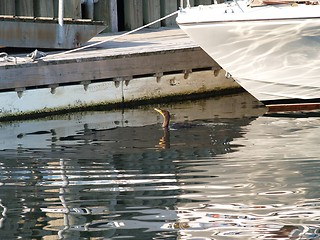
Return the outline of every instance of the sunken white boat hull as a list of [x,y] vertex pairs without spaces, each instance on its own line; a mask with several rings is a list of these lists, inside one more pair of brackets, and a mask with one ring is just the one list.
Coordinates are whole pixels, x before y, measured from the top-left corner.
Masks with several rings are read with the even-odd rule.
[[299,5],[294,7],[287,4],[262,6],[253,8],[247,6],[243,0],[237,3],[212,5],[185,9],[179,13],[177,20],[179,26],[235,79],[238,83],[259,100],[264,103],[297,102],[314,102],[320,100],[320,5]]

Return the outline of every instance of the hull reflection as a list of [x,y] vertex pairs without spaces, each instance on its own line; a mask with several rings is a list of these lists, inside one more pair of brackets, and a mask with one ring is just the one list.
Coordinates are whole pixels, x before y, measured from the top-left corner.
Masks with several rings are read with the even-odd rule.
[[[157,106],[171,110],[174,117],[173,122],[186,123],[193,127],[170,130],[170,136],[165,135],[161,127],[161,117],[150,108],[119,112],[102,112],[65,116],[61,118],[22,122],[2,123],[1,130],[9,140],[2,147],[0,154],[0,239],[180,239],[205,238],[228,239],[231,235],[241,239],[282,239],[285,234],[303,239],[318,238],[320,197],[318,187],[320,183],[319,170],[318,125],[319,117],[299,118],[264,116],[265,111],[250,95],[242,94],[226,98],[217,98],[173,105]],[[169,145],[162,146],[158,141],[164,137],[169,138]]]

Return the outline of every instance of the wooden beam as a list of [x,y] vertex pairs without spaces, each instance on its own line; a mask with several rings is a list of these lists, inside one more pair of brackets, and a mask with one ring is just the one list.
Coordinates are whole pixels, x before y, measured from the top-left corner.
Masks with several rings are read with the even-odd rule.
[[108,4],[109,6],[108,1],[98,1],[98,2],[94,4],[94,20],[99,21],[106,21],[104,22],[109,23]]
[[212,0],[195,0],[195,4],[198,5],[209,5],[213,3]]
[[34,13],[33,0],[15,0],[16,11],[16,15],[19,16],[34,16]]
[[111,32],[117,32],[118,30],[118,21],[117,4],[117,0],[109,0],[109,13],[108,11],[110,18],[110,28]]
[[34,15],[37,17],[54,17],[54,4],[53,0],[34,0]]
[[111,79],[121,77],[162,73],[177,71],[183,71],[187,69],[214,68],[220,68],[218,64],[203,51],[199,47],[195,48],[181,50],[163,51],[150,54],[138,54],[125,56],[121,55],[113,58],[107,57],[102,59],[99,57],[95,60],[79,62],[77,59],[73,60],[64,60],[48,62],[42,62],[38,64],[29,64],[6,66],[0,68],[0,90],[30,87],[77,82],[90,80]]
[[125,29],[128,30],[132,30],[139,27],[143,25],[143,5],[141,0],[124,0],[124,14],[125,12],[124,21]]
[[107,26],[108,26],[105,32],[117,32],[118,30],[118,24],[117,5],[117,0],[111,0],[107,1],[98,1],[94,6],[94,20],[100,21],[104,21]]
[[191,0],[189,1],[191,6],[195,6],[195,0]]
[[[168,15],[178,10],[178,6],[177,1],[169,0],[161,0],[161,17],[167,16]],[[171,16],[173,17],[168,18],[164,20],[163,19],[162,25],[165,26],[172,26],[176,25],[176,16]]]
[[3,15],[15,15],[15,1],[11,0],[1,0],[0,3],[0,14]]
[[81,0],[65,0],[64,3],[64,18],[80,19],[82,18],[81,7]]
[[[160,4],[160,0],[151,0],[153,1],[147,0],[143,0],[143,5],[144,3],[143,10],[144,15],[143,13],[144,24],[147,24],[161,18],[161,17],[160,10],[161,12]],[[161,21],[150,26],[150,28],[157,28],[161,27]]]

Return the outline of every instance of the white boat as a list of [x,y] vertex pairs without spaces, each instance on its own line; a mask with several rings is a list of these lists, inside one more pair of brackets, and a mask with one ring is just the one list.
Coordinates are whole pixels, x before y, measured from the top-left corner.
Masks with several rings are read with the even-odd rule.
[[177,18],[177,22],[180,27],[245,89],[261,102],[266,104],[295,103],[320,103],[320,7],[319,2],[278,0],[257,0],[251,1],[237,0],[229,2],[204,6],[182,8]]

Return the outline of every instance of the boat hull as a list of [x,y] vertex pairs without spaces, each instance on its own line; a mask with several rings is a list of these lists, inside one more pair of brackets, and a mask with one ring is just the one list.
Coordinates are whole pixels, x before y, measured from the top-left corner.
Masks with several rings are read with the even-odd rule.
[[[274,18],[258,18],[257,16],[246,19],[242,18],[236,19],[235,14],[232,19],[217,19],[211,20],[207,18],[196,22],[191,20],[189,22],[177,19],[180,27],[235,79],[239,84],[260,101],[264,103],[291,102],[318,101],[320,97],[320,57],[319,53],[320,47],[320,20],[317,16],[305,17],[282,18],[278,17]],[[317,8],[320,12],[319,6],[312,6]],[[260,7],[258,11],[262,11]],[[246,16],[250,16],[250,12]],[[246,13],[241,13],[240,16]]]

